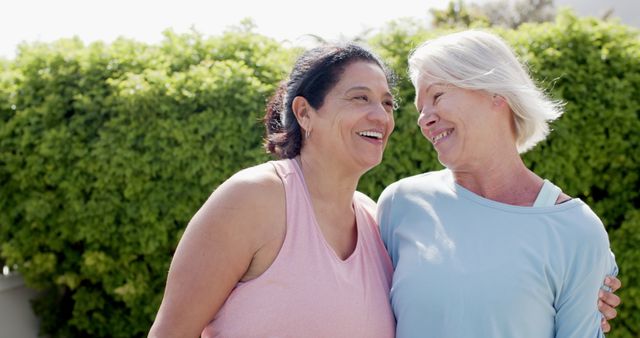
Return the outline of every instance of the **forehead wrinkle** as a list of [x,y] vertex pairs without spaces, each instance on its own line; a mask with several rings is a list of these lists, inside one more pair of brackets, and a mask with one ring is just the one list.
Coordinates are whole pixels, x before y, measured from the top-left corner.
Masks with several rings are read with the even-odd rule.
[[435,81],[431,81],[433,82],[427,82],[428,84],[425,90],[416,90],[416,96],[414,102],[415,105],[418,106],[418,97],[422,94],[427,94],[436,86],[444,86],[447,84],[446,83]]
[[[366,91],[371,92],[373,93],[374,91],[370,88],[366,86],[361,86],[357,85],[359,86],[355,86],[348,89],[345,93],[349,93],[353,91],[363,90]],[[381,96],[386,96],[392,98],[393,98],[393,96],[389,91],[385,91],[383,95]]]
[[358,86],[354,86],[347,89],[346,92],[347,93],[354,91],[363,90],[368,91],[372,91],[369,87],[360,85],[356,85]]

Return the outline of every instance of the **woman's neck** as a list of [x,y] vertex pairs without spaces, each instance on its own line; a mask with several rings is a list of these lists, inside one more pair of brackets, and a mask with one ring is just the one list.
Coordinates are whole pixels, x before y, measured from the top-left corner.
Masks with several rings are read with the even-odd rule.
[[301,168],[308,191],[315,203],[328,203],[339,208],[351,208],[352,200],[360,178],[362,174],[337,165],[332,161],[326,161],[317,156],[313,156],[305,154],[301,154],[295,158]]
[[452,169],[454,177],[456,183],[473,192],[485,198],[499,202],[512,205],[531,206],[535,200],[543,183],[542,179],[526,167],[520,157],[516,156],[500,157],[495,157],[484,163],[471,168],[458,170]]

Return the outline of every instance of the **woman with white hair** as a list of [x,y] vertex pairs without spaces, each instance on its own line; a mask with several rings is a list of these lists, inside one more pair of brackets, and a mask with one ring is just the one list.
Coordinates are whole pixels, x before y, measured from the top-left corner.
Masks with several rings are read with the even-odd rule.
[[603,337],[597,296],[607,274],[616,275],[617,268],[609,247],[608,237],[600,220],[582,200],[570,197],[549,181],[538,176],[524,165],[520,155],[545,138],[549,131],[548,123],[562,115],[562,103],[548,99],[533,82],[525,69],[505,42],[491,33],[470,30],[451,34],[426,42],[414,51],[409,59],[410,77],[416,89],[416,106],[419,113],[418,124],[423,134],[432,144],[446,169],[402,179],[385,189],[378,202],[378,216],[383,240],[390,254],[395,268],[391,291],[391,300],[397,323],[396,337],[581,337]]

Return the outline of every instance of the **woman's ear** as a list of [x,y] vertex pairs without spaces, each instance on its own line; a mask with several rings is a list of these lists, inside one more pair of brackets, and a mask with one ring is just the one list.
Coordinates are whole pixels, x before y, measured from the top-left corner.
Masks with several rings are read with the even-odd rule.
[[506,99],[502,96],[498,94],[493,94],[492,97],[492,104],[496,107],[503,107],[508,106]]
[[497,94],[492,94],[492,103],[493,111],[499,116],[508,124],[514,138],[515,140],[517,133],[517,129],[514,112],[512,110],[505,97],[501,95]]
[[292,110],[297,120],[299,125],[305,130],[310,130],[311,124],[311,118],[310,114],[313,109],[307,100],[307,99],[301,96],[296,96],[292,102]]

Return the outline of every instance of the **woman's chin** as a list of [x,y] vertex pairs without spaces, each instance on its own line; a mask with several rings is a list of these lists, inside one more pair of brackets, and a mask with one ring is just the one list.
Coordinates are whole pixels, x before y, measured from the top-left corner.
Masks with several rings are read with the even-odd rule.
[[383,156],[382,158],[381,154],[380,156],[363,159],[360,163],[362,168],[366,171],[368,171],[374,168],[382,163]]
[[453,164],[450,158],[443,154],[440,153],[439,152],[437,157],[440,164],[447,168],[452,169],[453,165]]

